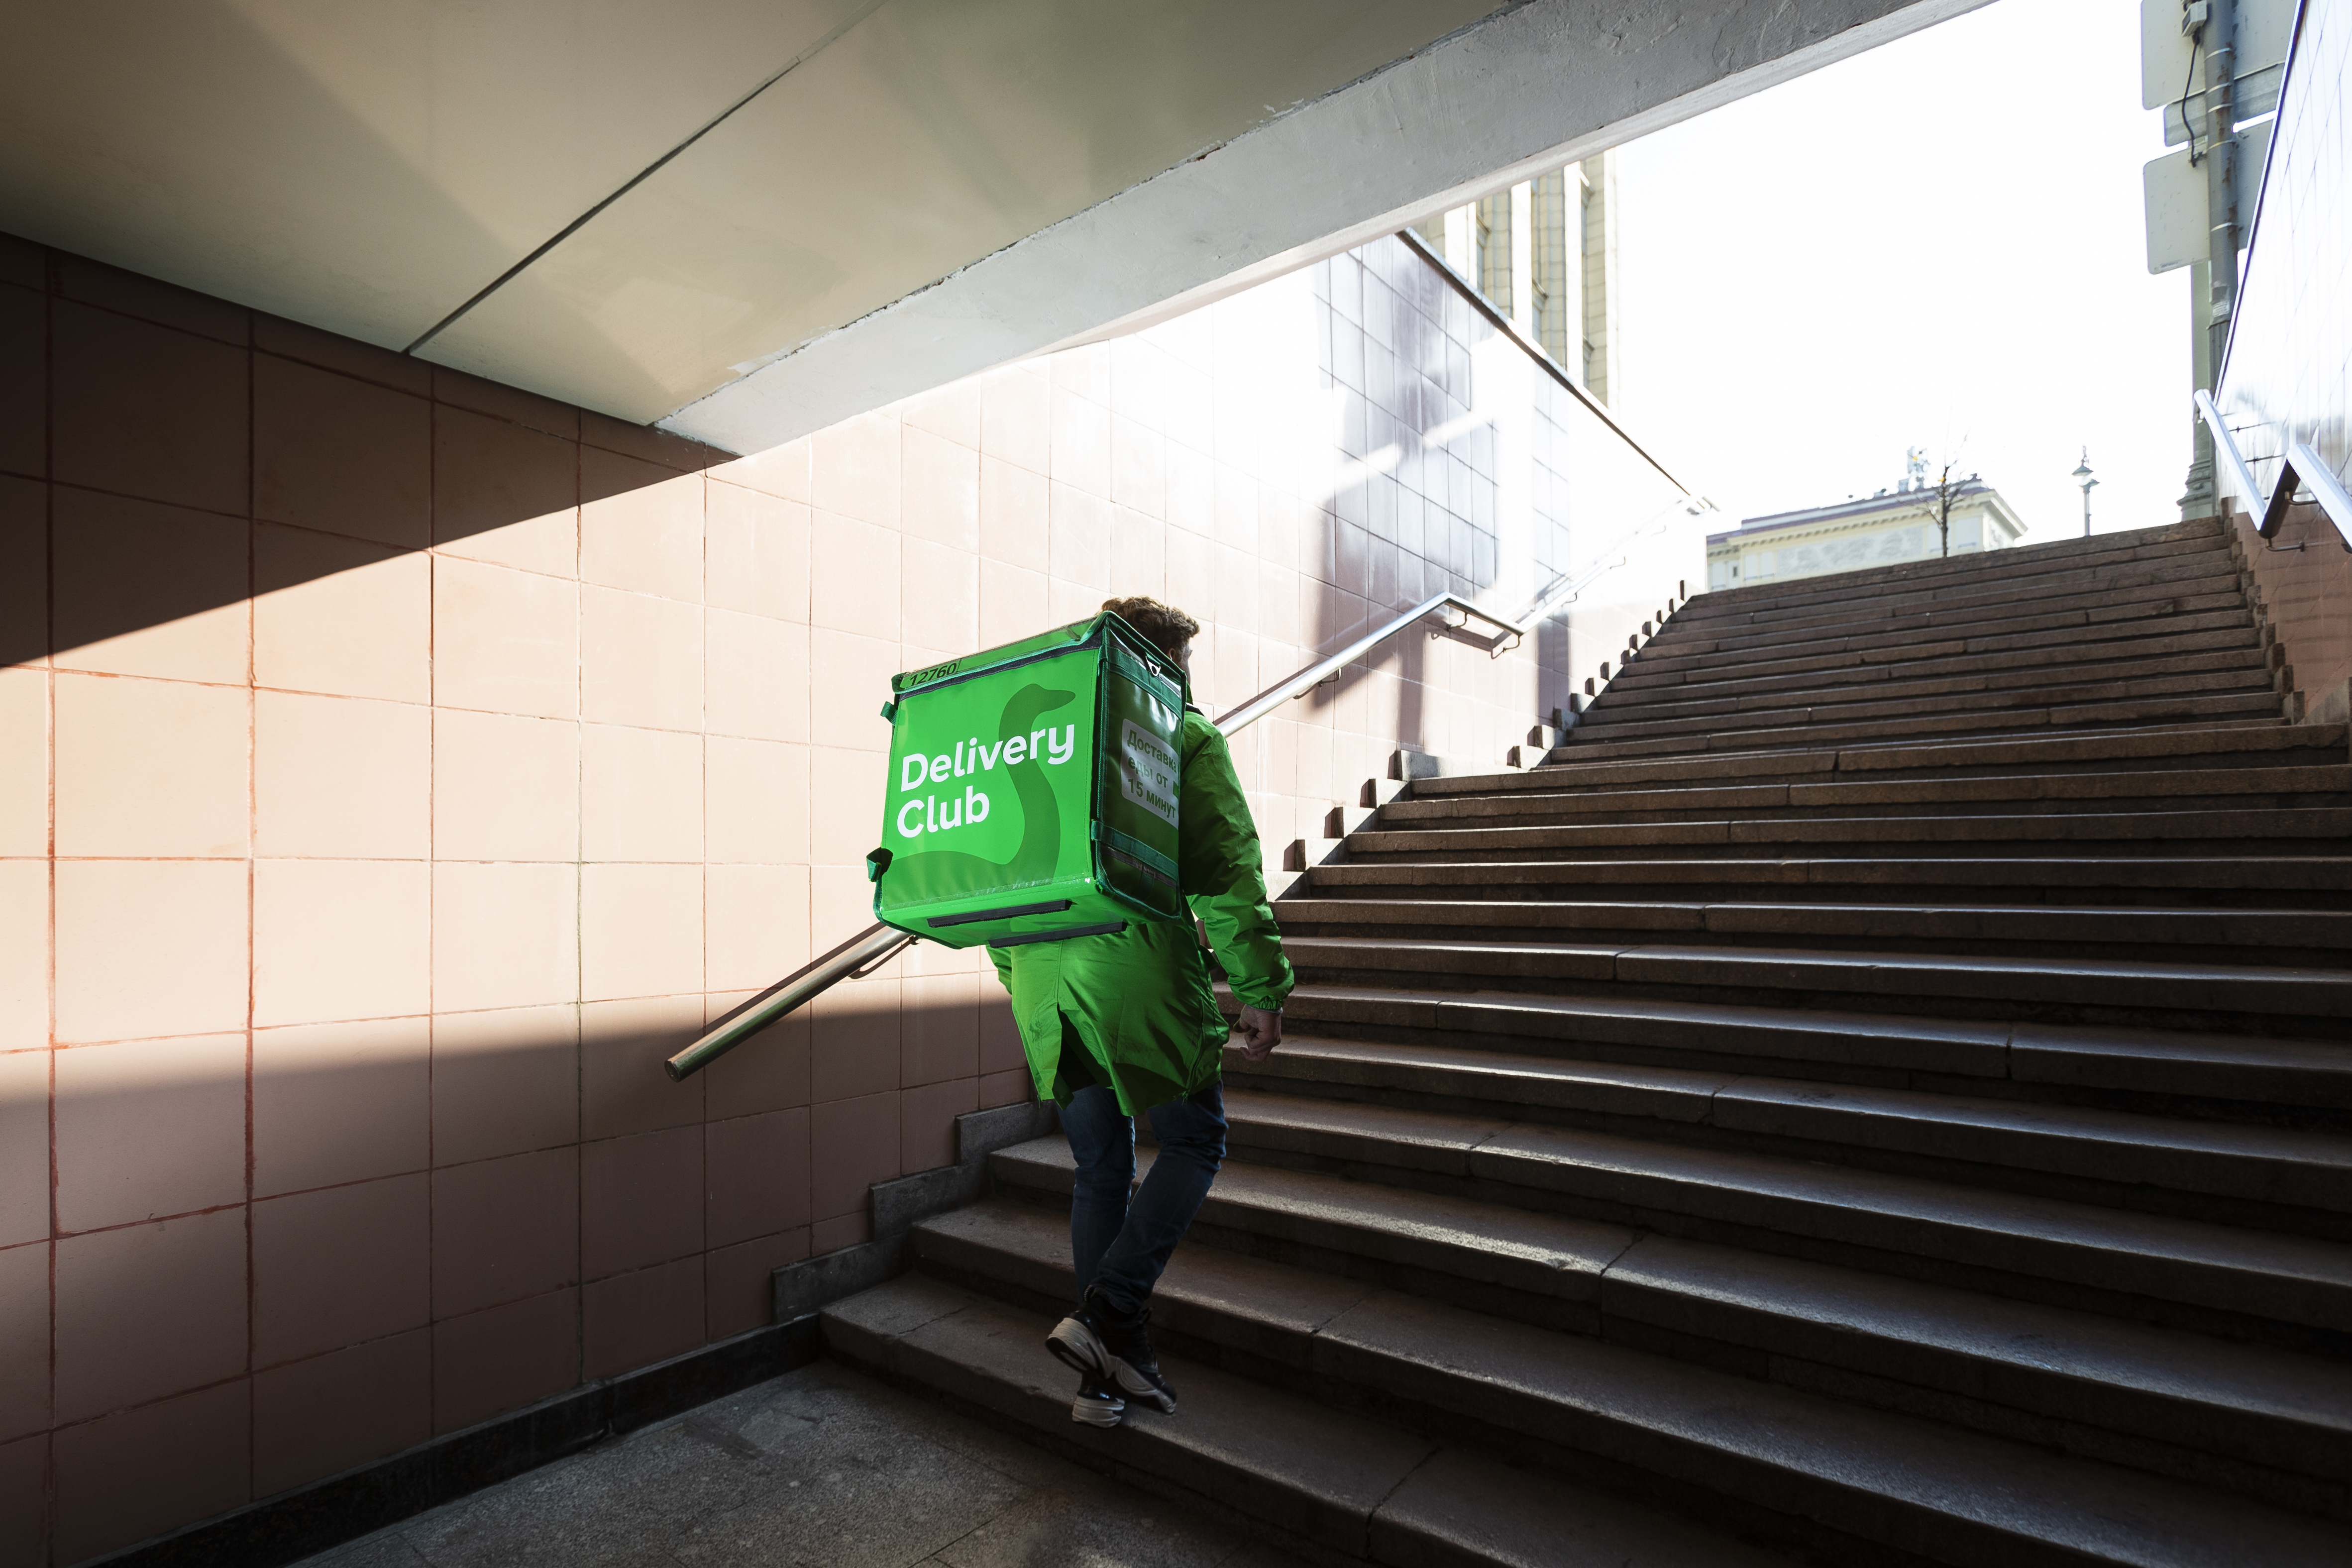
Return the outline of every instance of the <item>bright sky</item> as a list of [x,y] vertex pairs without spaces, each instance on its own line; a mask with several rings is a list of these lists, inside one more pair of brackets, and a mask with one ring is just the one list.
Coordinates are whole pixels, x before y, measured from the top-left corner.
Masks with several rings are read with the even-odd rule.
[[2190,450],[2189,272],[2146,273],[2140,167],[2164,152],[2159,114],[2139,108],[2138,0],[1996,0],[1995,4],[1627,146],[1620,155],[1622,363],[1628,424],[1733,517],[1830,504],[1897,483],[1906,446],[1959,450],[1963,470],[1979,471],[2022,516],[2033,543],[2080,533],[2082,496],[2070,476],[2085,444],[2099,486],[2091,494],[2095,532],[2175,522]]

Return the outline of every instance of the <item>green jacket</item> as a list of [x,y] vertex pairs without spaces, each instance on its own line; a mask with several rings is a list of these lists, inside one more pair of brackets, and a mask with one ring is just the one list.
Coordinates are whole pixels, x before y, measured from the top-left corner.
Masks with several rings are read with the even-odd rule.
[[[1118,933],[989,950],[1007,988],[1039,1096],[1061,1103],[1089,1084],[1107,1083],[1129,1116],[1190,1095],[1218,1078],[1229,1029],[1216,1003],[1195,931],[1187,920],[1137,920]],[[1279,1009],[1295,983],[1265,894],[1259,840],[1224,738],[1202,715],[1188,709],[1183,717],[1179,803],[1181,884],[1193,914],[1201,918],[1234,993],[1245,1006]],[[1064,1061],[1066,1030],[1085,1045],[1087,1061]]]

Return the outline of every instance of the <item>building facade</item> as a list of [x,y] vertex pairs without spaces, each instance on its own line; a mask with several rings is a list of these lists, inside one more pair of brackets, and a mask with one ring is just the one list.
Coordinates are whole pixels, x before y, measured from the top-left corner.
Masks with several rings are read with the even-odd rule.
[[2022,538],[2026,526],[1995,489],[1973,476],[1954,487],[1949,502],[1948,539],[1938,519],[1944,505],[1937,488],[1915,472],[1891,491],[1828,507],[1746,518],[1738,528],[1707,538],[1708,586],[1711,590],[1828,574],[1949,555],[1962,555],[2012,547]]

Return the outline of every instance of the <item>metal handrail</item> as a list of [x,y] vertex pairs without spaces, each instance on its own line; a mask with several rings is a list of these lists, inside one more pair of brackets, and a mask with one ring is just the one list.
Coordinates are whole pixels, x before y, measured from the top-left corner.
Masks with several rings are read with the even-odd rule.
[[1315,687],[1334,679],[1349,665],[1384,642],[1427,617],[1452,607],[1464,612],[1464,625],[1471,619],[1482,620],[1501,629],[1487,649],[1491,658],[1515,645],[1525,634],[1525,625],[1486,610],[1467,599],[1449,591],[1434,595],[1356,640],[1340,651],[1316,661],[1214,721],[1216,728],[1228,737],[1277,709],[1284,702],[1301,697]]
[[[2275,535],[2298,491],[2305,487],[2334,525],[2344,546],[2352,550],[2352,497],[2325,461],[2305,442],[2289,442],[2277,482],[2265,497],[2210,393],[2201,389],[2193,393],[2196,410],[2214,437],[2217,457],[2226,462],[2251,515],[2258,505],[2263,508],[2258,532],[2265,540]],[[2292,550],[2305,548],[2300,544],[2276,548]]]

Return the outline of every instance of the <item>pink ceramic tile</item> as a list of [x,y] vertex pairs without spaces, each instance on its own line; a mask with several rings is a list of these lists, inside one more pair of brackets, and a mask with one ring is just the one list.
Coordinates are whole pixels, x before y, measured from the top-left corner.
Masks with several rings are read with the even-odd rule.
[[437,1169],[432,1175],[432,1312],[436,1320],[573,1285],[578,1280],[579,1169],[577,1149],[567,1147]]
[[982,1108],[992,1108],[1008,1104],[1030,1103],[1036,1098],[1033,1079],[1026,1068],[983,1074],[978,1081],[978,1105]]
[[1163,428],[1166,421],[1166,384],[1168,367],[1164,350],[1142,336],[1129,336],[1111,340],[1110,404],[1117,413],[1153,429]]
[[1215,544],[1212,550],[1214,594],[1207,613],[1200,616],[1204,622],[1213,620],[1221,634],[1228,631],[1254,633],[1259,630],[1258,593],[1259,580],[1255,559],[1245,552],[1223,544]]
[[901,1174],[899,1095],[892,1091],[814,1106],[811,1113],[812,1148],[811,1211],[821,1219],[867,1211],[867,1190],[873,1183],[893,1179]]
[[[0,1249],[0,1443],[46,1429],[50,1424],[51,1248],[47,1242]],[[800,1166],[805,1178],[805,1149]]]
[[431,1126],[433,1163],[447,1166],[573,1143],[579,1136],[580,1065],[577,1008],[564,1006],[440,1015],[432,1020]]
[[787,444],[719,465],[706,471],[710,480],[750,488],[785,500],[805,504],[811,497],[812,441],[804,437]]
[[432,392],[436,401],[570,440],[580,438],[580,410],[572,404],[460,371],[436,366]]
[[891,677],[905,668],[903,644],[823,628],[812,632],[810,658],[813,671],[823,671],[824,679],[812,682],[810,719],[812,741],[820,748],[851,748],[883,752],[889,745],[889,722],[881,717],[880,706],[891,697]]
[[52,564],[55,662],[63,667],[179,679],[243,683],[249,677],[250,527],[243,520],[176,507],[58,486],[55,490]]
[[[807,1005],[812,1022],[811,1071],[813,1102],[821,1103],[897,1089],[902,1047],[902,981],[887,970],[875,978],[840,983]],[[844,938],[858,927],[845,925]]]
[[1113,513],[1110,580],[1113,593],[1123,596],[1139,593],[1160,598],[1165,593],[1166,573],[1165,524],[1125,507],[1117,507]]
[[982,379],[983,451],[1038,475],[1044,475],[1051,465],[1052,392],[1050,381],[1034,367],[1021,366],[994,371]]
[[803,1260],[810,1255],[809,1230],[804,1226],[727,1248],[716,1249],[705,1255],[707,1333],[714,1342],[764,1326],[773,1322],[773,1270]]
[[261,691],[254,698],[254,792],[255,852],[267,856],[424,859],[432,852],[433,714],[424,706],[362,699]]
[[977,1079],[963,1077],[905,1090],[900,1096],[901,1131],[901,1162],[910,1170],[930,1170],[955,1164],[956,1158],[956,1131],[953,1118],[978,1109]]
[[588,1376],[612,1376],[681,1354],[704,1343],[703,1261],[699,1255],[599,1281],[583,1290],[583,1368]]
[[37,669],[0,669],[0,857],[47,855],[49,850],[49,675]]
[[1047,626],[1074,623],[1090,619],[1099,612],[1099,605],[1107,595],[1105,589],[1097,585],[1079,583],[1055,577],[1047,581]]
[[418,1173],[273,1198],[253,1205],[254,1354],[258,1366],[285,1363],[425,1325],[428,1317],[430,1211],[428,1176]]
[[731,455],[654,425],[632,423],[583,408],[579,412],[579,436],[585,445],[684,472],[698,472],[731,460]]
[[1104,501],[1110,496],[1110,415],[1104,404],[1056,386],[1053,398],[1053,452],[1049,476],[1055,483]]
[[0,291],[0,471],[37,476],[46,475],[47,455],[47,303],[38,293],[8,287]]
[[1110,499],[1157,519],[1166,515],[1167,489],[1166,457],[1167,443],[1159,431],[1130,419],[1115,417],[1112,422]]
[[0,474],[0,666],[46,664],[50,651],[50,566],[49,486],[37,480]]
[[980,563],[980,583],[978,645],[984,648],[998,646],[1048,628],[1048,580],[1045,574],[983,559]]
[[[50,1117],[50,1052],[45,1049],[0,1052],[0,1247],[12,1247],[50,1235],[52,1191]],[[801,1079],[805,1089],[804,1050]]]
[[1057,392],[1068,392],[1099,403],[1108,403],[1111,395],[1110,345],[1106,341],[1056,353],[1042,361],[1042,367],[1047,371]]
[[433,367],[421,360],[261,312],[254,312],[252,325],[254,346],[265,352],[403,392],[428,397],[432,389]]
[[254,606],[255,680],[262,686],[422,703],[433,693],[433,559],[426,555],[274,525],[257,525],[254,536],[257,597]]
[[236,1507],[250,1498],[250,1384],[242,1380],[142,1408],[114,1411],[101,1419],[60,1431],[53,1440],[54,1561],[77,1562]]
[[568,1289],[437,1322],[434,1328],[434,1427],[436,1434],[457,1430],[568,1389],[580,1381],[579,1292]]
[[421,1170],[428,1164],[431,1145],[429,1024],[422,1018],[258,1030],[252,1045],[253,1187],[258,1197]]
[[589,864],[583,867],[580,952],[582,997],[588,1000],[700,994],[703,962],[703,869],[699,864]]
[[[905,983],[899,1083],[910,1087],[971,1076],[978,1071],[979,1012],[982,980],[975,973],[908,977]],[[1001,989],[992,970],[986,984],[990,990]]]
[[860,1209],[851,1213],[814,1222],[810,1228],[810,1255],[820,1256],[864,1243],[870,1239],[869,1217],[866,1210]]
[[808,738],[811,680],[809,628],[801,624],[715,609],[708,612],[707,637],[708,662],[706,724],[709,733],[783,741],[804,741]]
[[816,434],[812,439],[812,502],[818,510],[854,519],[896,533],[900,520],[901,495],[900,423],[895,413],[887,410],[855,417]]
[[250,342],[249,310],[228,301],[61,251],[56,255],[55,284],[61,298],[241,347]]
[[700,601],[704,572],[704,477],[699,472],[685,473],[587,446],[581,455],[580,579],[584,582],[686,601]]
[[707,1245],[719,1247],[806,1225],[809,1218],[810,1117],[805,1107],[711,1123],[706,1132]]
[[255,508],[257,517],[394,545],[417,549],[431,543],[431,414],[425,399],[264,353],[255,358]]
[[1175,528],[1203,537],[1213,534],[1215,524],[1215,464],[1196,448],[1171,441],[1164,448],[1164,517]]
[[979,985],[977,1071],[983,1074],[1025,1069],[1026,1061],[1023,1043],[1012,1012],[1009,997],[992,971]]
[[980,554],[985,561],[1044,572],[1048,559],[1047,502],[1050,484],[1042,474],[1010,463],[992,452],[982,459],[980,501]]
[[975,444],[961,443],[910,423],[903,434],[904,488],[903,531],[907,537],[969,553],[979,549],[980,457]]
[[56,1030],[58,1040],[83,1041],[154,1038],[244,1029],[247,1021],[248,870],[244,862],[60,862],[56,870]]
[[573,722],[444,709],[433,713],[433,853],[441,860],[572,861],[580,855],[580,727]]
[[[824,952],[873,923],[871,883],[862,858],[858,862],[812,866],[811,873],[812,948],[816,952]],[[901,972],[895,964],[882,972],[893,977]]]
[[1110,591],[1111,506],[1103,497],[1057,482],[1052,486],[1049,501],[1049,567],[1053,578],[1082,585],[1103,594]]
[[576,443],[523,426],[444,405],[435,409],[434,490],[434,538],[439,552],[561,577],[572,577],[577,568],[578,452]]
[[901,636],[900,564],[901,535],[894,528],[875,525],[819,508],[812,516],[812,622],[816,626],[895,643]]
[[[835,751],[813,747],[811,764],[811,858],[819,864],[855,865],[861,880],[866,874],[864,856],[879,841],[887,758],[880,752]],[[819,930],[812,937],[822,946],[831,946]]]
[[582,1103],[581,1136],[593,1140],[696,1124],[703,1120],[703,1079],[699,1074],[680,1083],[669,1081],[661,1063],[702,1033],[704,1011],[700,997],[671,997],[586,1004],[582,1010],[581,1086]]
[[700,1252],[704,1246],[703,1184],[704,1129],[698,1124],[586,1143],[581,1146],[582,1267],[584,1279],[593,1280]]
[[16,1527],[16,1542],[8,1549],[10,1555],[0,1559],[10,1568],[42,1568],[47,1563],[51,1519],[48,1485],[50,1440],[47,1433],[0,1445],[0,1518],[9,1519]]
[[763,989],[807,963],[812,956],[809,917],[809,873],[805,865],[712,865],[706,872],[706,984],[711,990]]
[[759,490],[713,481],[708,486],[704,597],[710,606],[805,623],[810,614],[810,514],[805,503],[780,499]]
[[711,737],[705,741],[706,852],[710,863],[804,863],[808,858],[810,811],[810,749],[774,742]]
[[573,1001],[578,996],[578,867],[569,864],[442,862],[434,868],[433,942],[434,1009],[437,1011],[467,1011]]
[[254,1023],[261,1027],[421,1015],[431,1010],[432,867],[424,861],[258,860],[254,864]]
[[953,651],[971,651],[978,646],[980,563],[975,554],[911,538],[903,546],[903,608],[906,627],[919,632],[925,645]]
[[982,444],[982,378],[972,377],[906,400],[899,408],[909,432],[925,432],[967,448],[978,449]]
[[242,1033],[82,1046],[56,1052],[57,1218],[60,1230],[73,1233],[240,1202],[246,1196],[246,1041]]
[[431,1331],[421,1329],[263,1372],[254,1378],[254,1494],[264,1498],[417,1445],[431,1436],[433,1357]]
[[593,721],[695,732],[702,727],[703,680],[703,612],[698,606],[585,585],[581,590],[581,680],[583,717]]
[[[56,1245],[56,1417],[68,1423],[235,1376],[247,1369],[247,1222],[242,1207],[64,1239]],[[168,1321],[159,1322],[153,1303],[167,1300],[173,1303]]]
[[71,674],[56,677],[57,852],[72,856],[243,856],[247,841],[248,693],[242,689],[171,682]]
[[702,739],[696,735],[592,724],[581,727],[582,857],[590,861],[642,861],[699,862],[704,855]]
[[[714,1120],[805,1105],[809,1100],[809,1020],[803,1009],[788,1015],[744,1041],[698,1074],[704,1086],[706,1114]],[[706,1000],[706,1018],[712,1022],[749,997],[738,992]]]
[[52,462],[54,476],[61,482],[229,515],[246,515],[248,499],[247,352],[221,342],[60,300],[51,306]]
[[434,559],[434,702],[439,706],[564,719],[579,713],[579,589],[571,581],[442,556]]

